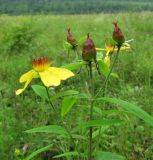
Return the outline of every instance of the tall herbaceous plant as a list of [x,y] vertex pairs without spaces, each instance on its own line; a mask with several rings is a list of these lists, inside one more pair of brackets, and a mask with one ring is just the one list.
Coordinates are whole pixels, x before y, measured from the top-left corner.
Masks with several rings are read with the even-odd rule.
[[[111,37],[107,40],[107,43],[102,48],[98,48],[94,42],[90,33],[78,40],[77,41],[70,28],[67,29],[67,41],[63,42],[64,53],[68,55],[65,61],[66,65],[59,67],[52,66],[52,61],[48,58],[43,56],[33,59],[31,63],[32,68],[27,72],[22,75],[19,79],[19,82],[24,86],[16,91],[17,96],[29,91],[26,90],[32,81],[40,84],[33,84],[32,88],[35,94],[41,97],[46,103],[50,105],[50,110],[53,114],[53,120],[51,124],[40,126],[24,131],[27,133],[35,134],[36,137],[43,133],[49,135],[49,140],[46,140],[47,145],[43,147],[27,153],[28,147],[24,150],[16,149],[15,151],[16,159],[25,160],[35,159],[42,152],[48,151],[54,159],[83,160],[113,160],[121,160],[125,159],[124,155],[120,155],[120,154],[102,150],[103,142],[102,136],[104,129],[111,129],[111,127],[117,127],[121,125],[125,125],[126,118],[122,120],[119,115],[114,117],[106,117],[103,113],[107,105],[118,108],[120,107],[124,112],[119,112],[121,113],[134,115],[142,120],[149,125],[153,127],[153,117],[151,116],[139,107],[128,102],[114,97],[108,97],[109,87],[107,86],[111,83],[110,79],[113,78],[119,79],[118,73],[114,73],[115,64],[118,63],[120,53],[127,51],[131,49],[130,42],[133,40],[126,40],[126,37],[121,30],[117,22],[113,22],[114,30]],[[77,87],[79,83],[81,86]],[[39,79],[36,81],[33,79]],[[57,86],[59,90],[56,90]],[[72,88],[69,90],[66,88]]]

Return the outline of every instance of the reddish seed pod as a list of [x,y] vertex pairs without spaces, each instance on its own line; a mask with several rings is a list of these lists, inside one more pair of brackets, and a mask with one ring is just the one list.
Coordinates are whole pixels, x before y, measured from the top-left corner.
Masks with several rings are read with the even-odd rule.
[[68,42],[72,45],[73,49],[75,49],[77,45],[77,42],[70,30],[70,27],[67,31],[67,42]]
[[94,43],[92,39],[90,37],[88,32],[87,37],[87,38],[83,45],[82,52],[82,57],[84,61],[92,61],[93,58],[95,61],[96,57],[96,51]]
[[113,36],[112,36],[115,42],[116,41],[120,47],[125,41],[124,35],[123,34],[120,28],[119,27],[117,22],[112,23],[114,24],[114,27]]

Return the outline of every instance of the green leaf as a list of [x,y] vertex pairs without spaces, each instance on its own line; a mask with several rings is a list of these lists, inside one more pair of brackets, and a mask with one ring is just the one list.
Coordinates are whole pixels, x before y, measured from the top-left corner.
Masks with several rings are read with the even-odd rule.
[[105,101],[116,104],[123,107],[125,109],[129,111],[129,113],[133,113],[132,114],[138,117],[148,124],[152,126],[153,126],[153,117],[149,115],[149,114],[139,107],[135,105],[125,101],[119,99],[113,98],[102,97],[102,98],[95,99],[98,101]]
[[51,97],[51,100],[55,100],[62,97],[72,95],[78,95],[80,93],[78,91],[72,90],[68,90],[66,91],[62,91]]
[[71,48],[72,50],[72,45],[69,43],[65,41],[64,40],[63,45],[64,51],[68,52]]
[[76,70],[80,68],[87,63],[83,61],[78,61],[80,62],[72,63],[67,65],[61,66],[64,68],[68,69],[72,71]]
[[31,86],[35,93],[42,98],[46,100],[48,100],[48,98],[47,91],[45,87],[40,85],[33,85]]
[[87,141],[87,137],[83,135],[73,134],[71,134],[72,138],[79,140],[80,138],[80,140],[84,140]]
[[98,60],[102,60],[103,56],[103,52],[101,51],[97,51],[96,58]]
[[78,157],[79,155],[79,153],[77,152],[65,152],[67,153],[60,154],[53,157],[54,158],[68,157],[75,157],[73,156]]
[[120,76],[116,73],[111,73],[111,76],[114,78],[118,79],[119,77]]
[[43,132],[47,133],[50,133],[62,135],[66,136],[69,135],[65,128],[62,127],[57,125],[49,125],[47,126],[43,126],[36,128],[35,128],[28,130],[24,131],[27,133],[45,133]]
[[106,42],[107,45],[112,45],[113,46],[117,45],[117,42],[112,39],[114,38],[111,37],[107,39]]
[[115,119],[109,119],[111,120],[107,119],[97,119],[99,120],[94,120],[86,122],[80,122],[82,123],[78,124],[78,128],[83,128],[92,127],[105,126],[109,125],[108,126],[121,123],[123,121]]
[[124,160],[126,159],[122,156],[115,153],[109,152],[104,152],[100,151],[96,153],[96,160]]
[[79,98],[77,99],[91,99],[91,95],[88,93],[81,93],[80,94],[79,93],[77,97]]
[[106,78],[107,76],[108,75],[110,70],[108,66],[101,60],[98,60],[99,67],[101,71],[104,75]]
[[79,45],[83,45],[83,44],[87,38],[87,36],[83,36],[85,37],[81,37],[78,42]]
[[25,160],[29,160],[33,158],[42,152],[43,152],[51,148],[53,145],[52,144],[45,147],[39,149],[30,154],[29,156],[25,158]]
[[77,97],[65,97],[62,103],[61,115],[62,117],[67,114],[76,102],[77,101]]

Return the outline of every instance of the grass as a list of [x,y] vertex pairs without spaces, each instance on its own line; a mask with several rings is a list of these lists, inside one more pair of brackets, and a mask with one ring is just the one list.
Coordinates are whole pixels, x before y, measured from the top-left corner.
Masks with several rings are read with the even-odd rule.
[[[46,124],[51,124],[54,118],[51,108],[34,94],[30,86],[21,97],[15,97],[15,90],[22,86],[18,82],[19,76],[31,68],[30,59],[40,56],[46,56],[53,59],[53,65],[58,66],[65,65],[67,61],[67,56],[63,51],[63,41],[66,40],[66,29],[70,27],[76,39],[84,36],[89,32],[97,47],[104,47],[107,37],[112,36],[113,27],[112,22],[118,19],[120,27],[121,27],[127,40],[133,38],[132,49],[130,52],[120,54],[119,61],[114,71],[119,74],[119,79],[112,78],[108,88],[108,95],[120,98],[139,105],[150,114],[153,115],[153,111],[152,107],[153,101],[152,97],[153,91],[152,85],[153,83],[153,35],[153,24],[152,26],[153,13],[149,12],[145,13],[104,14],[86,15],[53,16],[51,15],[41,16],[8,16],[2,15],[0,18],[0,60],[1,64],[0,81],[0,91],[1,95],[0,108],[0,159],[7,160],[14,160],[14,148],[19,148],[27,143],[30,144],[30,152],[42,146],[47,142],[51,141],[49,135],[40,134],[39,136],[26,134],[23,131]],[[136,118],[125,114],[120,114],[120,119],[126,119],[125,125],[112,127],[108,129],[104,128],[100,139],[101,143],[100,148],[102,150],[115,152],[127,157],[128,160],[149,160],[153,159],[152,151],[153,147],[152,143],[153,137],[152,129]],[[88,119],[88,117],[83,117],[85,109],[84,103],[79,105],[66,116],[66,121],[71,125],[75,125],[75,122],[79,121],[82,119]],[[80,83],[78,83],[79,77],[77,74],[76,79],[69,81],[66,88],[71,89],[81,90],[81,86],[85,85],[87,74],[85,77],[83,72],[79,74],[82,77]],[[103,113],[107,117],[114,117],[114,113],[109,112],[109,105]],[[96,86],[99,87],[99,81],[102,83],[100,79],[96,79]],[[58,106],[61,102],[56,102]],[[96,145],[96,139],[94,139],[95,143]],[[83,146],[84,148],[88,146]]]

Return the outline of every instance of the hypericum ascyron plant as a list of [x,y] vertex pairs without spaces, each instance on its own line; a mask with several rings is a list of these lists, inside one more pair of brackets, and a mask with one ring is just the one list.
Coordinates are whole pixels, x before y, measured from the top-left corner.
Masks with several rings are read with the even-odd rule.
[[[99,108],[107,104],[103,102],[107,102],[112,103],[122,107],[127,110],[129,115],[131,113],[136,116],[143,120],[150,125],[153,126],[153,117],[151,116],[140,108],[132,104],[122,100],[114,98],[110,98],[106,97],[106,93],[107,83],[109,82],[112,72],[117,61],[118,57],[120,51],[128,50],[131,46],[127,45],[123,34],[117,23],[118,22],[114,22],[114,30],[112,36],[113,40],[113,44],[107,44],[105,48],[95,48],[95,44],[88,34],[82,46],[82,57],[83,61],[76,61],[75,63],[69,64],[65,67],[70,69],[50,67],[50,63],[47,58],[39,58],[32,61],[33,69],[26,73],[22,75],[20,79],[20,83],[25,83],[24,88],[20,89],[16,91],[16,95],[21,94],[26,88],[32,80],[34,78],[40,78],[44,85],[45,86],[39,86],[37,85],[33,86],[35,93],[46,100],[53,107],[56,119],[52,125],[47,125],[36,128],[31,129],[26,131],[28,133],[33,133],[42,132],[51,134],[56,134],[58,140],[53,142],[61,144],[61,149],[57,144],[59,151],[59,155],[55,155],[54,158],[59,158],[63,157],[69,160],[73,160],[72,156],[76,160],[108,160],[113,159],[117,160],[120,159],[124,160],[125,158],[116,154],[109,152],[100,151],[99,142],[103,144],[103,140],[99,141],[101,137],[101,126],[108,126],[117,124],[121,124],[122,121],[118,118],[116,119],[104,117],[101,113],[103,113],[103,108]],[[60,85],[61,80],[65,80],[75,75],[70,71],[78,69],[85,64],[89,67],[89,76],[87,79],[87,93],[80,93],[74,90],[70,90],[57,93],[54,95],[50,96],[48,88],[51,86],[54,87]],[[82,113],[89,117],[82,121],[82,116],[78,122],[74,122],[72,126],[69,127],[69,124],[65,122],[64,116],[68,113],[79,98],[85,98],[81,102],[85,106],[87,110]],[[93,67],[92,69],[93,62],[95,63],[99,73],[99,67],[102,74],[99,76],[102,80],[99,86],[101,87],[95,89],[95,83],[93,73]],[[67,35],[67,42],[74,50],[77,46],[77,43],[75,39],[69,29]],[[51,148],[55,145],[50,142],[51,144],[36,151],[31,154],[26,160],[30,160],[36,155]],[[63,97],[61,108],[61,115],[59,115],[57,109],[51,101],[58,100],[57,106]],[[104,51],[103,58],[97,58],[97,54],[96,50]],[[94,116],[94,108],[98,108],[99,113]],[[93,140],[93,134],[96,130],[95,143]],[[77,113],[77,108],[74,113],[79,115],[80,117],[80,113]],[[96,136],[100,137],[97,141]],[[111,54],[113,56],[111,59]],[[104,77],[100,76],[104,75]],[[78,146],[82,146],[79,148]]]

